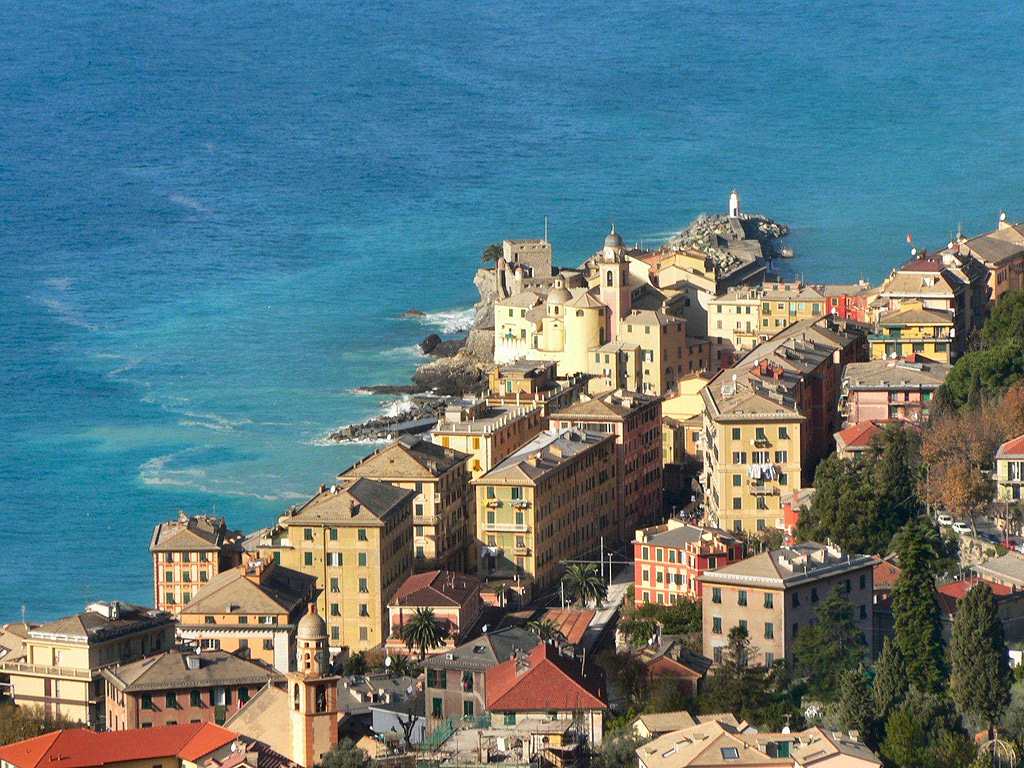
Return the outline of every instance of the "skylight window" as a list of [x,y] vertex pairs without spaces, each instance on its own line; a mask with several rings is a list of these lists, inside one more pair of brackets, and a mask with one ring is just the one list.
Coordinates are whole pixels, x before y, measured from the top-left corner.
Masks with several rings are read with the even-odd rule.
[[738,748],[734,747],[721,748],[722,758],[726,760],[739,760],[739,752]]

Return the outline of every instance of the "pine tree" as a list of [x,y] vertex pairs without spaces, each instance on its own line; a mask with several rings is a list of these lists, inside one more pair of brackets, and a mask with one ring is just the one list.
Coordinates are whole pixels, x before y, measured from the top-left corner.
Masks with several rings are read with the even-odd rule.
[[950,678],[950,694],[963,712],[987,721],[990,739],[993,734],[994,724],[1009,703],[1012,682],[1002,625],[999,619],[995,599],[989,586],[983,582],[975,585],[959,603],[953,624],[950,646],[951,673]]
[[840,718],[844,728],[857,731],[861,739],[871,749],[877,748],[877,732],[878,722],[875,716],[875,707],[870,684],[863,668],[847,669],[842,676],[840,686]]
[[886,638],[883,645],[883,649],[875,665],[875,676],[872,688],[872,694],[875,705],[875,713],[878,719],[884,721],[904,699],[909,689],[909,685],[904,660],[894,641],[890,638]]
[[944,679],[944,662],[938,606],[934,594],[933,555],[926,546],[918,526],[911,523],[900,541],[899,560],[902,571],[895,585],[893,595],[893,613],[896,645],[904,659],[907,677],[915,686],[925,691],[939,691]]
[[817,609],[817,622],[806,627],[798,634],[794,646],[794,652],[798,668],[808,676],[810,691],[828,701],[834,700],[839,694],[840,680],[844,670],[855,669],[863,659],[867,646],[863,634],[854,623],[854,609],[837,584],[830,592],[826,599]]

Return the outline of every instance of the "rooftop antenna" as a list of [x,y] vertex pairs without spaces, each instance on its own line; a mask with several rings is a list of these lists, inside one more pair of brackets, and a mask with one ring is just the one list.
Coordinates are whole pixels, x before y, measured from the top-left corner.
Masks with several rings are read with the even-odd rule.
[[548,243],[548,218],[545,214],[544,219],[544,241]]
[[25,604],[22,604],[21,608],[22,620],[23,625],[27,630],[28,626],[26,616],[26,608]]

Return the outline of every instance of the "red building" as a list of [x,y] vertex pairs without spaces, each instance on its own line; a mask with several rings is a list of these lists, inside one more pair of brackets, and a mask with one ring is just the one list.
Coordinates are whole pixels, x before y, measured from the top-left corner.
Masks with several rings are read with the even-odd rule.
[[868,284],[862,283],[852,285],[825,285],[821,287],[825,297],[825,306],[827,313],[843,319],[852,320],[859,322],[867,322]]
[[638,530],[634,544],[635,580],[635,605],[647,603],[673,604],[682,599],[695,600],[701,597],[701,583],[698,579],[703,573],[743,559],[743,545],[740,540],[720,529],[690,525],[674,518],[665,524]]

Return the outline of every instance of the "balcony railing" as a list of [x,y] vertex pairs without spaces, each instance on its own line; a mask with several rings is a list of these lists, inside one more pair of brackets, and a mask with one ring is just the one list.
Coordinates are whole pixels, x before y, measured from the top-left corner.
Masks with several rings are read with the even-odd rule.
[[52,677],[72,678],[90,680],[94,677],[94,673],[90,671],[58,666],[37,665],[19,662],[0,663],[0,671],[10,673],[15,672]]
[[485,530],[500,532],[528,532],[529,526],[525,524],[493,523],[488,522],[484,522],[482,526]]

